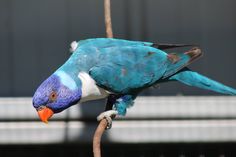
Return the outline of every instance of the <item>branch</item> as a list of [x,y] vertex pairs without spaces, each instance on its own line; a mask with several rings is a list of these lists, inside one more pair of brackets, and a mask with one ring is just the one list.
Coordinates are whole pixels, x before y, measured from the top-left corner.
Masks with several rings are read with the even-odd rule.
[[[94,157],[101,157],[101,150],[100,148],[101,138],[108,124],[106,119],[102,119],[104,120],[101,120],[94,134],[93,141],[93,151]],[[104,12],[105,20],[106,34],[107,38],[113,38],[112,26],[111,17],[110,0],[104,0]]]
[[106,34],[107,38],[113,38],[112,24],[111,19],[111,11],[110,4],[110,0],[104,0],[104,12],[105,20]]
[[102,120],[101,120],[95,132],[93,139],[93,151],[94,157],[101,157],[101,150],[100,148],[101,138],[107,126],[107,121],[108,120],[104,119]]

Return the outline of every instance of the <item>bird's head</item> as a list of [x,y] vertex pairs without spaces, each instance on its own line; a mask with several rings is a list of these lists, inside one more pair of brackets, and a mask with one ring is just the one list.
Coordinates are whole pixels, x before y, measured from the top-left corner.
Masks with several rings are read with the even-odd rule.
[[49,118],[55,113],[58,113],[64,110],[77,103],[80,99],[82,94],[81,89],[81,82],[77,80],[74,80],[71,76],[64,72],[60,71],[56,72],[43,82],[38,88],[35,93],[33,97],[33,105],[35,109],[36,109],[40,118],[43,122],[47,123]]

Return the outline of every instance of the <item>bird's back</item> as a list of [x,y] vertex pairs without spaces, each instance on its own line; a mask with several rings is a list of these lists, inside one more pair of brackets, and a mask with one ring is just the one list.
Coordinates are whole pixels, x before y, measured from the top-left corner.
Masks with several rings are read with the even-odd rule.
[[[92,49],[94,48],[93,52],[96,57],[96,65],[89,69],[89,73],[96,81],[98,85],[114,92],[120,92],[125,93],[136,90],[144,88],[151,85],[155,83],[162,78],[167,77],[173,74],[188,64],[191,59],[193,55],[192,56],[186,53],[178,54],[168,54],[163,51],[153,47],[149,44],[142,42],[137,43],[128,41],[126,44],[124,40],[112,39],[113,40],[107,39],[108,40],[102,39],[102,40],[107,42],[102,42],[98,46],[93,42],[86,45],[81,44],[81,49],[91,49],[88,53],[92,53]],[[173,59],[177,59],[176,61]]]
[[91,39],[83,41],[78,43],[78,47],[70,59],[77,63],[77,68],[78,72],[83,71],[87,72],[94,79],[98,85],[111,91],[116,92],[126,93],[144,88],[150,86],[155,83],[159,80],[166,77],[170,76],[190,63],[194,58],[198,58],[192,53],[168,54],[162,50],[152,47],[153,43],[131,41],[115,39],[108,39],[102,38],[100,39]]

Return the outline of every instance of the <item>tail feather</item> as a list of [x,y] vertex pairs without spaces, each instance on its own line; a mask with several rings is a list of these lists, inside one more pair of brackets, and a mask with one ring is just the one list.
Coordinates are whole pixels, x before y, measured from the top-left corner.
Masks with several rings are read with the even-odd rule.
[[202,52],[200,48],[195,47],[190,50],[184,53],[177,54],[173,54],[171,53],[167,55],[170,64],[168,66],[164,75],[163,74],[163,78],[166,78],[174,74],[180,70],[187,66],[202,56],[203,53]]
[[169,80],[176,80],[183,83],[188,85],[190,86],[194,86],[200,88],[209,90],[224,94],[232,95],[236,95],[236,89],[234,89],[223,84],[206,77],[196,72],[194,72],[190,70],[187,68],[184,69],[170,77],[169,76]]
[[154,43],[154,44],[150,46],[157,48],[161,50],[170,49],[177,48],[186,47],[197,46],[193,44],[170,44],[158,43]]

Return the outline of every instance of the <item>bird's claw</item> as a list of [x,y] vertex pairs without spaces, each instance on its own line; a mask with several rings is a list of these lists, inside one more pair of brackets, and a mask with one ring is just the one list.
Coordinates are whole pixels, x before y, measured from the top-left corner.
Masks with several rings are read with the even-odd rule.
[[105,118],[106,119],[108,124],[107,125],[106,129],[110,129],[112,126],[112,118],[114,118],[118,113],[118,112],[114,110],[110,110],[108,111],[102,112],[97,118],[98,121],[100,121]]

